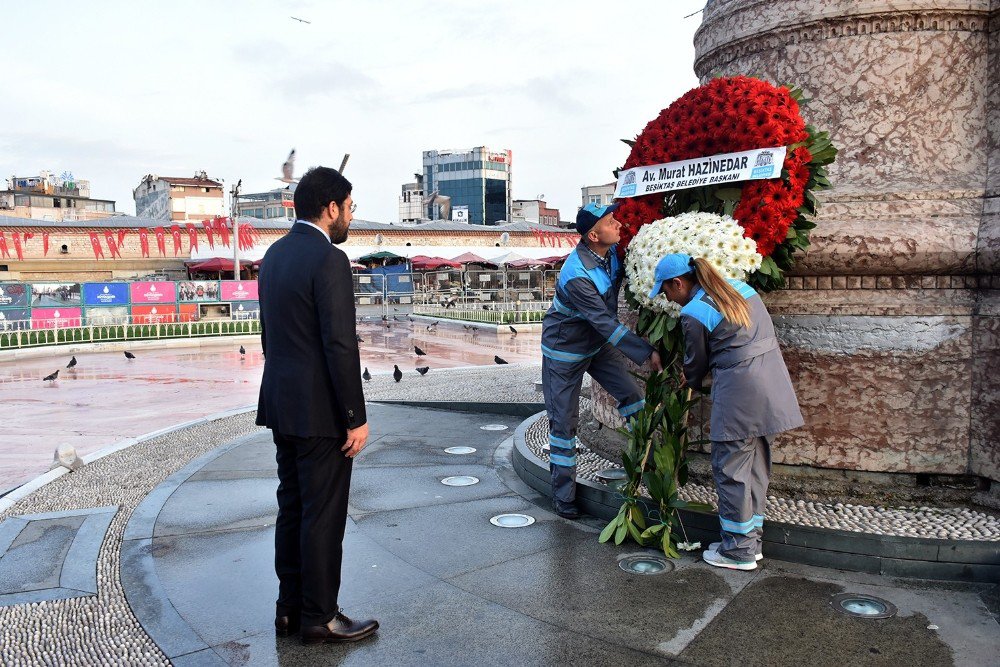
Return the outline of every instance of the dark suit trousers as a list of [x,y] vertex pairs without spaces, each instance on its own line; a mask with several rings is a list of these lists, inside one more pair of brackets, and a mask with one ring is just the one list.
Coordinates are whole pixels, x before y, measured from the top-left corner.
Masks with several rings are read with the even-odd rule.
[[302,626],[320,625],[329,622],[338,611],[338,597],[341,580],[342,544],[346,526],[349,490],[353,460],[340,451],[347,438],[285,436],[273,431],[279,480],[277,498],[279,511],[275,531],[275,568],[279,581],[279,594],[276,607],[279,615],[300,611]]

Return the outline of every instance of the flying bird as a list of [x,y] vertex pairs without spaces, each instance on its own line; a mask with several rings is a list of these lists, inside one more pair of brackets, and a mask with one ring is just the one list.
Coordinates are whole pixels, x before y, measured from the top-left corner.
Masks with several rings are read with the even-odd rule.
[[383,322],[387,322],[388,320],[388,316],[384,314],[381,317],[381,318]]
[[394,365],[394,370],[393,375],[394,381],[398,383],[402,380],[403,375],[401,371],[398,366],[399,365]]
[[67,369],[71,369],[75,367],[77,364],[77,360],[75,356],[73,356],[66,367]]
[[436,328],[438,324],[436,321],[431,324],[427,325],[426,329],[429,333],[430,332],[436,331]]
[[495,355],[494,358],[495,363],[499,365],[504,365],[509,363],[504,359],[500,357]]
[[422,349],[417,346],[414,346],[414,351],[417,356],[424,356],[427,354]]
[[298,183],[298,179],[294,178],[295,149],[293,148],[290,152],[286,160],[281,167],[282,175],[280,178],[275,179],[288,184]]
[[429,367],[418,367],[415,369],[421,376],[426,375],[429,370]]
[[363,380],[367,382],[367,381],[371,381],[372,377],[370,373],[367,368],[366,366],[362,375]]
[[509,328],[513,335],[513,337],[516,337],[518,333],[518,332],[513,326],[509,325]]
[[129,351],[124,351],[124,355],[126,359],[131,360],[132,360],[136,359],[135,355]]
[[290,17],[290,18],[304,24],[311,24],[311,21],[305,20],[297,17],[291,16]]
[[59,370],[56,371],[49,375],[43,378],[43,381],[49,382],[54,384],[57,379],[59,374]]

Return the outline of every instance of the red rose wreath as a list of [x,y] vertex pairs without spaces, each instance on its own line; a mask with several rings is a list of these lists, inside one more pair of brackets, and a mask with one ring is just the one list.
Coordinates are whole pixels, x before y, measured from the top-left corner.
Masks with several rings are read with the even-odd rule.
[[622,255],[641,225],[669,216],[692,210],[732,215],[745,230],[745,235],[757,241],[757,250],[765,259],[760,269],[748,281],[765,291],[783,286],[783,273],[793,266],[792,252],[809,247],[808,233],[815,225],[804,216],[815,213],[817,203],[811,191],[829,187],[825,167],[834,160],[836,152],[827,135],[806,124],[799,111],[800,91],[744,76],[718,78],[687,92],[653,119],[634,141],[625,141],[633,147],[624,169],[762,148],[786,146],[788,150],[780,178],[701,187],[624,199],[616,216],[622,223],[622,241],[618,247]]

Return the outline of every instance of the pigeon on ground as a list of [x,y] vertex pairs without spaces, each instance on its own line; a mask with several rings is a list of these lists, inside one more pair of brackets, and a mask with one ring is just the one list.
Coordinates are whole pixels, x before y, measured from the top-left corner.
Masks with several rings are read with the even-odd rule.
[[383,322],[387,322],[388,320],[388,316],[383,314],[381,317],[381,318]]
[[239,349],[239,354],[240,352],[241,359],[245,357],[246,353],[245,347],[242,344]]
[[392,329],[390,324],[386,324],[385,327],[388,330]]
[[502,358],[498,356],[495,355],[494,359],[495,363],[500,365],[507,364],[508,364],[508,362]]
[[362,343],[365,342],[363,338],[360,335],[356,334],[356,340],[358,343]]
[[43,381],[45,381],[53,383],[57,380],[59,374],[59,370],[56,370],[56,371],[49,375],[43,378]]
[[393,375],[394,381],[398,383],[402,380],[403,375],[398,366],[399,365],[394,365],[394,370]]
[[509,328],[515,338],[517,336],[518,332],[513,326],[509,325]]
[[414,351],[417,356],[426,356],[426,352],[425,352],[420,348],[418,346],[414,346]]
[[367,381],[371,381],[372,377],[370,373],[367,368],[368,367],[365,367],[362,376],[363,380],[367,382]]
[[75,367],[77,364],[77,359],[73,356],[66,367],[67,369],[71,369]]
[[408,321],[413,322],[415,321],[413,317],[408,315],[407,317]]
[[438,324],[437,320],[429,325],[427,325],[426,330],[429,331],[436,331],[436,329]]
[[415,369],[421,376],[426,375],[429,370],[429,367],[418,367]]
[[393,320],[397,322],[402,321],[398,316],[394,315],[393,316]]
[[124,356],[129,360],[133,360],[136,358],[134,354],[129,351],[124,351]]
[[401,312],[398,308],[394,307],[393,306],[393,311],[396,312]]

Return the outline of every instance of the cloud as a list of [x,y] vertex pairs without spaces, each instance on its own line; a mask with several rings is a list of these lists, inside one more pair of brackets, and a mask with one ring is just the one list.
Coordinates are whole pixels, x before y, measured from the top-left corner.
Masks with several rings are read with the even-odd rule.
[[281,75],[274,76],[272,83],[282,93],[300,98],[305,98],[332,95],[347,92],[369,92],[378,88],[377,82],[359,70],[340,63],[316,64],[313,69],[294,71]]

